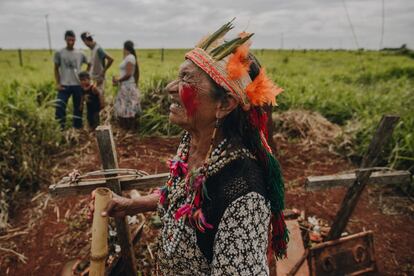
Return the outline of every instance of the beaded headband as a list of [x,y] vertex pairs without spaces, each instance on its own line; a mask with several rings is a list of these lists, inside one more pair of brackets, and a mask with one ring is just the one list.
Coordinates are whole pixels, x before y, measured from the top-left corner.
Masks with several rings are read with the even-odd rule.
[[201,40],[194,49],[186,53],[185,57],[192,61],[213,79],[216,83],[224,88],[235,96],[244,110],[247,111],[253,106],[276,105],[276,101],[275,97],[284,90],[276,85],[266,76],[264,69],[260,69],[259,75],[252,81],[249,75],[250,63],[249,55],[250,39],[254,33],[240,33],[238,37],[229,41],[223,41],[222,39],[228,31],[234,28],[232,24],[233,20],[225,24],[214,33]]
[[233,80],[230,78],[226,69],[226,60],[221,60],[217,61],[212,58],[207,52],[200,48],[196,48],[186,54],[186,57],[193,61],[193,62],[211,77],[216,83],[232,93],[241,101],[242,105],[248,105],[249,103],[246,95],[245,90],[248,84],[252,82],[248,74],[245,75],[238,79]]

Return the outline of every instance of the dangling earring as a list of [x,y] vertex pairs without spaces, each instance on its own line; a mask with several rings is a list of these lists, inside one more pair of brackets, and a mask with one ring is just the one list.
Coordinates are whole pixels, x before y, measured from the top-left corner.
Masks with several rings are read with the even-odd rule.
[[215,131],[219,128],[220,124],[220,120],[218,117],[216,120],[215,127]]
[[217,131],[220,125],[220,121],[219,118],[216,118],[215,126],[213,132],[211,139],[210,146],[206,156],[206,160],[205,158],[206,162],[210,156],[211,153],[213,148],[214,141],[216,137]]

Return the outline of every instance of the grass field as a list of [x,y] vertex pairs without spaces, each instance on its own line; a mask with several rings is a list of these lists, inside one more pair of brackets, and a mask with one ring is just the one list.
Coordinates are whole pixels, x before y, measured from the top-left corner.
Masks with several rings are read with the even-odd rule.
[[[373,131],[383,114],[396,114],[402,117],[393,136],[393,141],[386,151],[385,162],[394,167],[414,169],[414,63],[411,57],[393,53],[373,51],[328,51],[254,50],[256,55],[269,74],[285,91],[278,99],[279,105],[275,112],[299,108],[317,111],[331,121],[341,126],[352,137],[355,152],[360,155],[364,153],[372,136]],[[39,182],[42,169],[47,168],[47,155],[63,146],[62,136],[55,126],[53,104],[56,94],[54,90],[52,54],[44,50],[22,50],[23,66],[20,66],[17,50],[1,50],[0,55],[0,140],[1,193],[7,193],[18,183]],[[140,119],[142,134],[170,134],[178,132],[167,123],[167,100],[160,89],[177,75],[179,65],[183,60],[185,50],[165,50],[163,63],[161,60],[161,50],[137,50],[141,73],[139,86],[143,94],[142,104],[145,112]],[[118,66],[122,58],[122,50],[107,50],[115,59],[114,64],[107,75],[108,79],[118,74]],[[107,81],[108,100],[117,92]]]
[[[414,112],[412,107],[414,103],[414,63],[412,58],[383,52],[371,51],[360,52],[350,51],[326,51],[256,50],[255,53],[271,77],[281,86],[285,88],[285,92],[279,97],[279,110],[284,110],[292,108],[303,108],[318,111],[331,121],[355,131],[358,144],[362,147],[358,151],[366,148],[368,138],[382,114],[390,113],[399,115],[403,118],[397,130],[395,143],[396,149],[394,157],[401,160],[412,160],[414,151],[414,139],[413,135],[414,123]],[[52,56],[48,51],[40,50],[22,50],[23,66],[19,66],[18,50],[2,50],[0,54],[0,82],[2,89],[0,93],[4,93],[4,87],[15,82],[23,85],[27,88],[31,87],[40,88],[52,94],[53,72]],[[185,50],[165,50],[164,57],[164,62],[161,62],[161,50],[138,50],[138,56],[141,70],[140,87],[144,94],[160,93],[159,89],[167,82],[176,76],[178,67],[183,60]],[[118,75],[118,65],[122,58],[122,52],[118,50],[107,50],[116,59],[107,76],[109,80],[112,75]],[[108,81],[107,86],[110,92],[116,93]]]

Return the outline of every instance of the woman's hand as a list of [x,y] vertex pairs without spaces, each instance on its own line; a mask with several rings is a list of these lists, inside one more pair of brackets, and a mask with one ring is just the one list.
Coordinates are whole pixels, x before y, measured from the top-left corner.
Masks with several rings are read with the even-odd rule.
[[[130,198],[122,197],[112,192],[112,198],[101,215],[103,216],[120,217],[124,217],[127,215],[134,215],[140,213],[151,211],[156,211],[159,200],[159,194],[155,193],[148,195],[136,198]],[[94,209],[95,191],[93,191],[91,195],[91,201],[89,204],[89,210],[87,216],[90,221],[93,217]]]
[[[133,213],[132,207],[133,203],[133,199],[122,197],[114,193],[112,194],[112,198],[108,203],[108,204],[105,209],[101,214],[103,216],[120,217],[124,217]],[[92,199],[89,205],[88,219],[92,220],[94,211],[95,191],[93,191],[91,195],[91,199]]]
[[119,83],[119,78],[115,76],[113,76],[112,81],[113,86],[117,86]]

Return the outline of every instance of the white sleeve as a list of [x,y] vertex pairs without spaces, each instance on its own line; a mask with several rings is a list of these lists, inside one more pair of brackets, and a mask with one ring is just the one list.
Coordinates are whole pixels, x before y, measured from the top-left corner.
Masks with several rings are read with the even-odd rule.
[[135,65],[136,61],[134,56],[131,54],[130,54],[126,56],[125,59],[125,64],[129,63],[133,63],[131,64]]
[[211,275],[269,275],[267,259],[268,232],[271,213],[270,206],[262,196],[255,192],[250,192],[232,202],[227,208],[219,224],[214,244],[213,252],[213,258],[211,266]]

